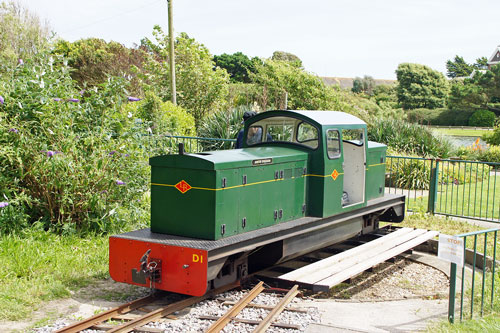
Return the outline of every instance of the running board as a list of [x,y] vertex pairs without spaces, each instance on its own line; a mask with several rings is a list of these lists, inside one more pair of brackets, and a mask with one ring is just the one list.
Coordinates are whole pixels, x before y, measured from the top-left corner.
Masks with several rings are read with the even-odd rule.
[[402,228],[385,236],[384,236],[351,249],[316,262],[300,268],[275,278],[274,280],[285,285],[294,284],[298,284],[302,287],[316,291],[327,291],[334,286],[355,276],[364,271],[415,247],[438,235],[438,231],[429,231],[422,229]]

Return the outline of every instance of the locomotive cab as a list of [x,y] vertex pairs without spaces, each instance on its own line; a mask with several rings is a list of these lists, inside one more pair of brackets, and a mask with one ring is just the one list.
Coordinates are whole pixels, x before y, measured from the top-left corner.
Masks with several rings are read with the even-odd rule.
[[[366,206],[367,200],[383,195],[382,191],[385,171],[385,164],[380,162],[367,165],[367,156],[376,154],[380,155],[378,161],[383,160],[386,146],[370,142],[366,138],[367,124],[356,117],[346,113],[331,111],[268,111],[260,114],[250,119],[245,125],[244,138],[244,148],[264,146],[287,146],[307,152],[309,157],[306,176],[307,180],[307,216],[324,217]],[[371,181],[367,185],[367,173],[369,169]]]

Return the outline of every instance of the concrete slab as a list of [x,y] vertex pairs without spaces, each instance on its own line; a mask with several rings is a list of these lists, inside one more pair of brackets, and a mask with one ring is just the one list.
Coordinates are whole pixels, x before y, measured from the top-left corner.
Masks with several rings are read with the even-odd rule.
[[411,332],[420,330],[424,330],[431,321],[436,320],[446,319],[448,303],[447,300],[435,300],[409,299],[407,300],[379,302],[355,302],[332,300],[316,300],[314,304],[307,302],[296,304],[302,307],[317,307],[321,315],[321,322],[310,326],[306,330],[307,333],[339,332]]

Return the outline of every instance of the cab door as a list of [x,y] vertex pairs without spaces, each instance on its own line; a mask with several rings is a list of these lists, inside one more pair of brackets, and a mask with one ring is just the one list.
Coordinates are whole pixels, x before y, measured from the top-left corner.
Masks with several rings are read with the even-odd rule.
[[324,163],[325,167],[324,172],[324,193],[323,216],[330,216],[341,212],[343,204],[342,198],[343,194],[344,171],[343,166],[343,160],[341,134],[340,129],[332,128],[325,131],[325,150]]
[[366,129],[362,127],[349,128],[342,129],[341,134],[342,143],[343,171],[343,190],[342,194],[343,198],[342,206],[344,209],[365,204],[365,189],[366,167],[366,146],[365,133]]

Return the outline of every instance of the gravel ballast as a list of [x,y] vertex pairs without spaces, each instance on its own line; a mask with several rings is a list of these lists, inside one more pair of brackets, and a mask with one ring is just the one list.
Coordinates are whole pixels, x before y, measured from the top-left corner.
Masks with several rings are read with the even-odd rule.
[[[448,291],[448,278],[444,273],[432,267],[405,259],[399,258],[393,263],[383,263],[377,266],[370,272],[366,272],[352,279],[351,284],[342,284],[328,293],[309,295],[305,298],[296,297],[289,305],[295,308],[298,302],[306,312],[283,311],[274,322],[285,324],[298,325],[299,330],[271,326],[266,332],[304,332],[309,325],[321,323],[323,317],[318,310],[318,304],[324,299],[332,299],[353,302],[379,302],[406,299],[428,299],[445,298]],[[167,332],[204,332],[214,321],[212,320],[200,319],[200,316],[212,316],[219,317],[223,315],[230,309],[231,305],[223,305],[223,300],[239,301],[248,291],[229,291],[214,299],[206,300],[188,309],[169,317],[147,325],[147,326],[161,329]],[[33,329],[38,333],[47,333],[52,332],[72,322],[77,318],[81,319],[81,314],[76,313],[57,320],[51,325]],[[261,321],[268,314],[269,310],[251,307],[242,310],[237,318]],[[283,295],[261,293],[251,302],[262,305],[274,306],[282,299]],[[224,332],[251,332],[257,326],[233,321],[225,327]],[[172,294],[172,300],[162,300],[167,304],[179,298]],[[90,329],[85,332],[98,332]],[[122,285],[110,281],[110,284]]]

